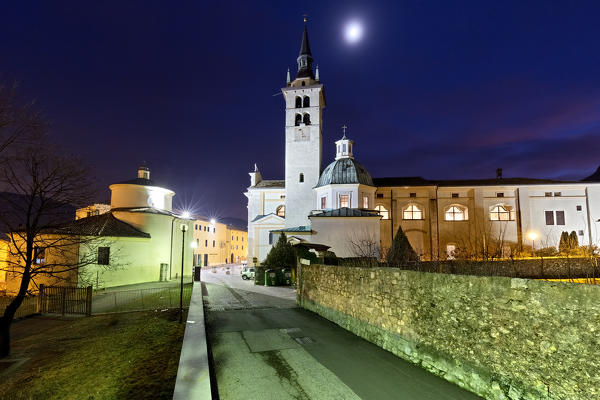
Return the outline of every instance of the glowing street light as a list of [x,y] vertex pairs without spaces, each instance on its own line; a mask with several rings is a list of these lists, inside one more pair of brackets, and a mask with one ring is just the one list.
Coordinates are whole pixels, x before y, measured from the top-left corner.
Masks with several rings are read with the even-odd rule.
[[188,211],[183,211],[181,215],[182,218],[185,219],[190,219],[191,217],[191,213]]
[[211,220],[210,218],[210,223],[211,225],[215,225],[216,223],[216,221],[213,217]]
[[529,232],[528,236],[532,241],[532,253],[535,257],[535,239],[537,238],[537,234],[534,232]]

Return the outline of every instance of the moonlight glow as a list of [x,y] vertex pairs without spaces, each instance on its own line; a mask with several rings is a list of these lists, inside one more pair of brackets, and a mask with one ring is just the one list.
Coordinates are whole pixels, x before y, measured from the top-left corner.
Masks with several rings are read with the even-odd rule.
[[346,25],[345,30],[345,35],[346,41],[352,44],[356,43],[360,41],[363,35],[363,27],[359,22],[355,21],[351,21]]

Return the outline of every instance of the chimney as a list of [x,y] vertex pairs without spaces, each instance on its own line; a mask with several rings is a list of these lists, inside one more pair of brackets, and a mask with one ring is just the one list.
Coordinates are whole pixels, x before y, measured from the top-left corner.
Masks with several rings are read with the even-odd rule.
[[138,178],[141,179],[145,179],[149,180],[150,176],[150,172],[149,168],[144,165],[143,165],[138,168]]
[[502,168],[497,168],[496,173],[496,179],[502,179]]
[[249,174],[251,178],[251,186],[255,186],[257,184],[261,181],[262,181],[262,177],[260,173],[256,164],[254,164],[254,171],[249,173]]

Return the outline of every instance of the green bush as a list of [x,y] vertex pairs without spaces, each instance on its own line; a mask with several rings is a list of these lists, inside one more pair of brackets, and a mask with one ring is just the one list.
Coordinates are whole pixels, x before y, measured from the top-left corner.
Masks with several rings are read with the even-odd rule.
[[386,256],[386,260],[389,266],[400,266],[404,265],[408,262],[412,262],[420,260],[419,258],[411,246],[408,239],[400,227],[399,227],[397,232],[391,245],[387,252]]
[[263,265],[269,268],[290,268],[296,266],[296,253],[293,246],[288,242],[284,233],[281,234],[277,242],[270,251],[264,261]]

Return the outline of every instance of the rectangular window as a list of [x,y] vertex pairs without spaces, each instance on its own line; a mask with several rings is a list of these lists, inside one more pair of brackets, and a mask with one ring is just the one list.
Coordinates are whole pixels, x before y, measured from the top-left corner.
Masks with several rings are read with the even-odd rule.
[[326,197],[324,196],[322,197],[321,198],[321,209],[325,209],[326,207]]
[[381,193],[379,193],[375,195],[377,196],[375,197],[379,198],[383,198],[385,196]]
[[545,192],[545,197],[552,197],[552,192]]
[[215,247],[215,241],[214,239],[212,243],[213,247]]
[[577,205],[576,208],[577,211],[582,211],[582,206],[581,205]]
[[208,245],[208,241],[206,239],[205,241],[205,247],[209,246]]
[[409,197],[414,198],[416,197],[416,193],[411,193],[410,192]]
[[349,207],[349,195],[340,195],[340,208],[347,207]]
[[578,233],[579,236],[583,236],[584,235],[584,231],[583,230],[579,230]]
[[554,196],[557,197],[561,197],[562,195],[562,193],[560,192],[554,192]]
[[554,215],[553,211],[545,211],[545,215],[546,225],[554,225]]
[[231,240],[233,241],[234,240],[234,236],[232,234]]
[[452,198],[458,198],[459,196],[459,194],[457,193],[452,193]]
[[269,234],[269,244],[273,244],[273,234],[271,231]]
[[565,225],[565,218],[564,211],[556,211],[556,224],[559,225]]
[[502,192],[498,192],[500,193],[496,193],[496,197],[500,197],[498,198],[504,197],[504,193]]
[[216,233],[216,227],[213,227],[213,233]]
[[280,198],[281,199],[285,199],[285,195],[281,195]]
[[346,150],[346,144],[343,144],[343,150],[342,150],[345,154]]
[[98,247],[98,259],[97,264],[102,265],[109,265],[110,253],[110,247]]
[[363,196],[363,207],[364,209],[368,209],[369,207],[368,196]]
[[39,247],[34,247],[34,263],[38,265],[41,265],[45,263],[45,248]]

